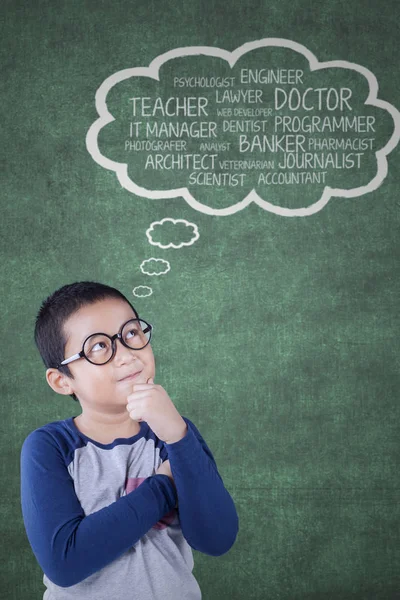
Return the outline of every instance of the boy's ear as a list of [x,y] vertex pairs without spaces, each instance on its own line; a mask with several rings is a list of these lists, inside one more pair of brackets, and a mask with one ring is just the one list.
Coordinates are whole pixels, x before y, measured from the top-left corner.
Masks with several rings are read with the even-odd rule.
[[64,395],[70,395],[74,393],[70,382],[70,378],[63,374],[57,369],[53,368],[48,368],[46,371],[46,380],[49,385],[56,393]]

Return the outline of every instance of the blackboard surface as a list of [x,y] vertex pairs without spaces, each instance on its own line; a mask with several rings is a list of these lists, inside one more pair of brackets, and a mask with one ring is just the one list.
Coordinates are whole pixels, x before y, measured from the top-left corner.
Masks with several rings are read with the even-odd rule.
[[[46,384],[42,362],[33,343],[34,320],[42,299],[65,283],[90,279],[118,287],[156,328],[152,344],[157,366],[156,377],[182,414],[192,419],[210,446],[226,486],[236,503],[241,527],[231,552],[217,559],[194,551],[196,577],[206,600],[390,600],[400,597],[399,512],[399,279],[398,115],[400,83],[398,32],[399,2],[288,2],[128,2],[3,1],[1,31],[2,186],[1,193],[2,385],[1,599],[10,600],[41,599],[43,594],[42,573],[27,540],[20,511],[19,451],[27,434],[42,424],[80,414],[72,399],[56,395]],[[293,148],[270,150],[278,134],[276,116],[306,117],[319,98],[310,92],[302,108],[278,108],[293,88],[332,89],[330,104],[310,112],[322,118],[365,117],[347,135],[343,123],[333,131],[289,131],[281,144],[297,143],[297,160],[310,153],[308,167],[287,168],[290,173],[326,171],[326,181],[267,183],[258,177],[279,172],[278,161],[295,160]],[[147,69],[156,58],[181,48],[203,48],[184,57],[184,51],[159,66],[159,80],[137,72],[109,87],[106,106],[114,119],[93,134],[101,112],[100,88],[108,78],[127,69]],[[186,146],[135,151],[125,144],[146,139],[129,126],[140,120],[151,127],[149,139],[186,141]],[[259,81],[237,80],[233,86],[175,87],[173,77],[241,77],[252,73]],[[157,152],[165,160],[165,155],[218,155],[216,162],[188,163],[187,168],[152,168]],[[260,69],[303,71],[303,81],[263,83]],[[183,114],[165,115],[165,100],[192,97]],[[273,39],[282,41],[247,51],[230,66],[227,57],[246,44]],[[203,122],[203,135],[216,125],[217,136],[198,139],[184,130],[195,120]],[[236,122],[269,120],[265,131],[235,131]],[[153,128],[186,122],[176,138]],[[270,114],[229,114],[229,110],[259,109],[272,106]],[[312,148],[310,139],[333,139],[332,148]],[[233,161],[268,161],[275,165],[244,167]],[[105,161],[127,164],[124,176]],[[367,102],[375,79],[375,102]],[[339,61],[330,68],[315,68],[328,61]],[[262,90],[262,103],[254,90]]]

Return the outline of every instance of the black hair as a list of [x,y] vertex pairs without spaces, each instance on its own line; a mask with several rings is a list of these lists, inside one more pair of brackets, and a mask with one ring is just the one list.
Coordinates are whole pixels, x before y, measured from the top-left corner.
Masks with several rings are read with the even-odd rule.
[[[85,281],[65,285],[46,298],[43,302],[36,318],[34,337],[35,342],[46,368],[57,368],[62,373],[73,379],[73,375],[67,365],[58,366],[65,358],[64,354],[66,342],[64,328],[64,324],[70,316],[84,306],[108,298],[116,298],[128,302],[138,319],[139,315],[127,298],[117,289],[104,284],[91,281]],[[75,394],[70,395],[75,401],[79,401]]]

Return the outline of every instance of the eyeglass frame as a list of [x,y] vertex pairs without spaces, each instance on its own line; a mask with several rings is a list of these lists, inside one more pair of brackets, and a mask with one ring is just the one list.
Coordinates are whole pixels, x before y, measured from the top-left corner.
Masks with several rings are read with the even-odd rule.
[[[81,358],[85,358],[89,363],[97,366],[101,366],[106,364],[114,358],[116,351],[116,339],[119,339],[123,346],[124,346],[131,350],[143,350],[150,342],[154,328],[154,325],[142,318],[141,317],[130,319],[121,326],[119,332],[111,336],[103,332],[94,333],[87,336],[82,345],[82,350],[66,359],[63,360],[60,364],[55,367],[57,369]],[[84,352],[84,347],[88,339],[98,335],[103,335],[111,339],[112,351],[111,357],[105,363],[95,363],[89,360],[89,359]],[[143,321],[150,329],[150,335],[146,344],[140,348],[132,348],[126,344],[122,337],[122,332],[125,326],[132,321]],[[142,333],[147,333],[147,328],[144,332]]]

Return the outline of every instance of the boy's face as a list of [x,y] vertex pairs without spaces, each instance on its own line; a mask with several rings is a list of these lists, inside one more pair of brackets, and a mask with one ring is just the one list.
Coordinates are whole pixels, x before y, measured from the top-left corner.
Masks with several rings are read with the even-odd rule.
[[[68,366],[74,378],[65,377],[72,390],[67,393],[75,393],[82,405],[102,407],[109,410],[117,406],[125,406],[127,396],[132,393],[132,386],[137,383],[146,383],[149,378],[155,376],[155,364],[154,357],[150,343],[144,348],[140,350],[130,349],[122,345],[119,339],[115,339],[116,349],[113,359],[104,365],[96,365],[87,361],[84,357],[72,362]],[[101,332],[111,336],[118,332],[123,324],[128,320],[136,317],[128,303],[116,298],[108,298],[85,306],[71,316],[64,324],[64,330],[66,338],[65,359],[81,351],[84,340],[91,334]],[[142,371],[133,379],[122,379],[138,371]]]

